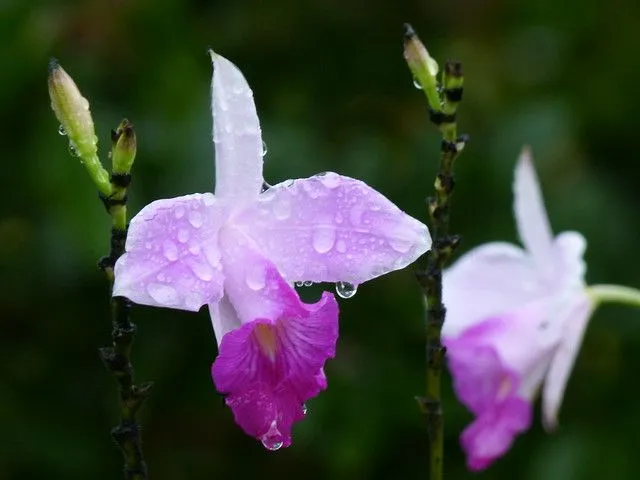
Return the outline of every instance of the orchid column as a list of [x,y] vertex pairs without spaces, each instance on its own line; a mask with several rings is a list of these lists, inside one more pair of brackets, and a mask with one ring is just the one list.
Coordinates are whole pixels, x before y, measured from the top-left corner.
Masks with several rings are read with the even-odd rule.
[[405,24],[404,56],[413,75],[416,87],[423,90],[427,98],[431,120],[439,129],[442,134],[440,166],[434,183],[435,195],[427,200],[433,238],[433,247],[427,254],[426,268],[416,274],[425,294],[427,303],[426,340],[427,367],[426,378],[426,395],[418,400],[427,418],[429,445],[430,480],[440,480],[443,476],[443,417],[440,388],[445,352],[441,339],[441,333],[445,318],[446,311],[442,298],[442,270],[460,241],[460,236],[449,234],[449,212],[451,195],[454,187],[453,164],[467,141],[467,136],[457,137],[456,111],[463,92],[463,77],[461,63],[447,61],[442,76],[442,86],[437,82],[438,64],[429,54],[410,25]]

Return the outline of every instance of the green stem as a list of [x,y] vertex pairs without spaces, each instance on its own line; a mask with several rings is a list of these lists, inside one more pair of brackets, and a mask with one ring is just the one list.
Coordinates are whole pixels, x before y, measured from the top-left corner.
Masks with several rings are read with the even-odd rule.
[[632,306],[640,307],[640,290],[634,288],[616,285],[606,284],[587,286],[586,291],[596,303],[620,303]]

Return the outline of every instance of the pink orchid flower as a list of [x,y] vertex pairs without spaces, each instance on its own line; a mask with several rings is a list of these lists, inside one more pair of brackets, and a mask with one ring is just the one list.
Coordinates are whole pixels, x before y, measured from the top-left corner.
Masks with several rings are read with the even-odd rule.
[[316,304],[304,304],[293,287],[294,282],[337,282],[344,297],[351,295],[357,285],[388,272],[405,267],[430,248],[431,240],[426,226],[399,210],[393,203],[361,181],[329,172],[309,178],[285,181],[262,192],[263,143],[252,92],[240,71],[230,61],[212,53],[214,68],[212,88],[213,132],[216,160],[216,193],[195,194],[151,202],[130,223],[125,253],[116,264],[114,296],[124,296],[139,304],[195,311],[208,304],[219,353],[212,367],[213,380],[242,429],[272,451],[291,444],[291,425],[305,416],[304,402],[328,386],[323,368],[326,360],[334,356],[338,332],[338,306],[333,294],[325,292]]
[[468,467],[473,470],[484,469],[509,449],[516,435],[529,428],[532,418],[532,404],[543,381],[542,402],[543,422],[548,429],[554,428],[565,388],[587,324],[597,300],[585,286],[584,278],[586,267],[583,259],[586,243],[582,235],[575,232],[564,232],[554,238],[552,234],[529,151],[524,149],[515,170],[514,196],[514,211],[519,235],[525,249],[506,243],[490,243],[474,249],[464,255],[444,273],[444,300],[447,307],[447,317],[443,329],[443,338],[457,396],[476,416],[475,421],[463,431],[460,442],[467,455]]

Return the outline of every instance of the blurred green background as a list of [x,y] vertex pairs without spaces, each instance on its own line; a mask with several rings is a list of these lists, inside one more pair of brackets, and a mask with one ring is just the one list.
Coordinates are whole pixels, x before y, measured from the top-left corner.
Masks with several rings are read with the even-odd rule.
[[[425,99],[414,87],[402,57],[402,23],[410,20],[437,59],[456,58],[465,65],[466,87],[459,128],[473,137],[458,165],[458,183],[452,219],[454,230],[464,235],[463,251],[491,239],[517,240],[511,212],[512,170],[521,145],[531,143],[554,230],[577,229],[588,237],[588,281],[640,285],[640,241],[637,136],[640,6],[635,0],[583,1],[463,0],[420,1],[356,0],[291,1],[1,0],[0,5],[0,97],[3,131],[0,216],[0,479],[119,479],[122,461],[107,432],[117,423],[116,386],[98,359],[97,348],[109,343],[108,289],[95,261],[108,251],[109,221],[83,168],[69,153],[49,105],[46,84],[48,58],[57,57],[91,102],[104,159],[110,131],[125,115],[137,126],[139,149],[130,201],[132,213],[154,199],[211,190],[214,174],[209,96],[211,69],[206,50],[210,46],[240,66],[253,88],[268,150],[264,177],[271,183],[330,170],[361,178],[418,218],[425,218],[424,198],[431,193],[440,140],[428,121]],[[208,371],[217,351],[206,310],[195,314],[136,306],[133,312],[139,331],[134,350],[137,379],[157,382],[142,415],[144,447],[152,479],[270,478],[339,479],[427,478],[425,425],[412,397],[424,388],[424,339],[420,292],[409,269],[363,285],[353,299],[341,301],[341,332],[337,358],[328,364],[329,390],[310,402],[308,419],[296,426],[293,447],[272,454],[241,432],[215,392]],[[447,479],[640,479],[640,402],[640,312],[608,305],[594,315],[567,391],[558,432],[550,437],[541,430],[537,411],[534,428],[517,440],[511,452],[481,475],[467,473],[457,437],[472,417],[457,403],[445,379]]]

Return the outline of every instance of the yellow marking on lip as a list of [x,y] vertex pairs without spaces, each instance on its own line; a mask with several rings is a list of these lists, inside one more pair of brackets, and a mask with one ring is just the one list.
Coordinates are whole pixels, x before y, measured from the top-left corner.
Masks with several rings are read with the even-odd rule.
[[509,377],[505,377],[501,382],[498,389],[497,395],[498,399],[502,400],[503,399],[507,397],[512,387],[512,383],[510,378]]
[[254,335],[264,354],[273,362],[275,359],[277,348],[277,338],[275,329],[272,325],[260,323],[254,327]]

